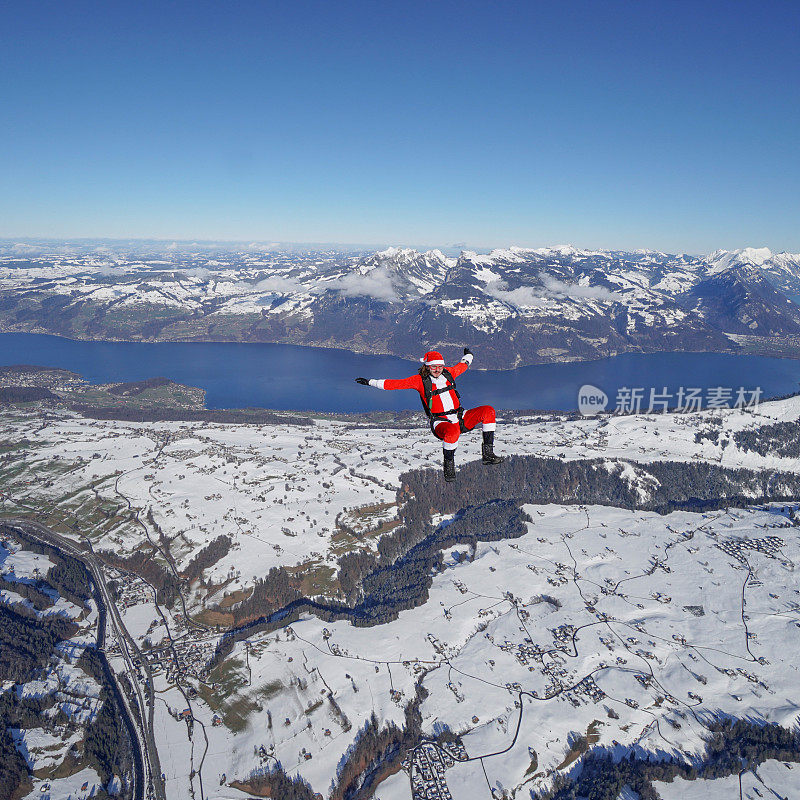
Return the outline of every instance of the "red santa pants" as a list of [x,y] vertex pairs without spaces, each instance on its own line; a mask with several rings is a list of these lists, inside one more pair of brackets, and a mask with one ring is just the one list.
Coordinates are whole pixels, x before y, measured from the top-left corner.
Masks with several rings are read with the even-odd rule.
[[[484,405],[466,411],[463,416],[464,427],[468,430],[472,430],[478,423],[482,423],[482,429],[486,432],[495,430],[496,424],[495,410],[492,406]],[[447,450],[455,450],[461,432],[459,424],[442,420],[434,424],[433,432],[436,437],[443,441],[443,448]]]

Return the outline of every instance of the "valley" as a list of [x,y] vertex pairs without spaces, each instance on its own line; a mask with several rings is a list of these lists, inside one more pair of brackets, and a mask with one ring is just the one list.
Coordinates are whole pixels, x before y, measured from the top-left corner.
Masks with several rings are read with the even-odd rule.
[[[115,628],[104,649],[116,675],[132,675],[165,774],[148,779],[157,797],[230,797],[261,792],[285,779],[302,798],[305,782],[325,797],[466,798],[478,781],[497,797],[546,790],[557,777],[569,778],[580,740],[619,755],[652,753],[701,765],[710,722],[724,714],[792,727],[793,639],[800,600],[792,577],[798,558],[795,501],[800,454],[776,441],[792,441],[800,412],[797,397],[745,409],[573,419],[556,415],[507,415],[498,428],[498,450],[514,457],[496,473],[470,460],[475,438],[467,436],[459,452],[460,484],[445,493],[439,480],[439,450],[424,429],[317,417],[311,425],[91,420],[65,408],[9,406],[0,414],[2,514],[8,525],[40,526],[94,565],[115,606]],[[569,500],[573,481],[594,481]],[[369,615],[360,620],[346,609],[361,605]],[[760,430],[774,445],[760,452]],[[373,763],[365,779],[355,763]]]

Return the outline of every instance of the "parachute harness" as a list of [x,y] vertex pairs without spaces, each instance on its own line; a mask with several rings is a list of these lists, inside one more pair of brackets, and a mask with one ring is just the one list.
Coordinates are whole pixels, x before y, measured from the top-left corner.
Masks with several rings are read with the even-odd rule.
[[[467,431],[463,421],[463,415],[464,411],[460,399],[460,395],[456,387],[456,382],[449,370],[443,369],[442,373],[447,381],[447,385],[439,389],[434,389],[430,375],[422,378],[423,387],[425,396],[423,403],[423,407],[429,419],[431,430],[433,431],[436,422],[447,418],[451,413],[457,414],[459,426],[461,433],[466,433]],[[433,403],[433,396],[442,394],[451,390],[455,395],[459,405],[451,411],[434,412],[432,409]]]

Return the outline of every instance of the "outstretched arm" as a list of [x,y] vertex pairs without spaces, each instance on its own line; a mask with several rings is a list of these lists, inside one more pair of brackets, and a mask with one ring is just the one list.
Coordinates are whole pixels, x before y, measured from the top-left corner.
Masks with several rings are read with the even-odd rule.
[[419,391],[421,387],[421,379],[419,375],[415,375],[402,379],[376,379],[356,378],[356,382],[364,385],[368,385],[376,388],[388,390],[405,389],[416,389]]
[[473,354],[469,348],[464,348],[464,354],[461,360],[449,370],[455,379],[456,378],[468,369],[473,359]]

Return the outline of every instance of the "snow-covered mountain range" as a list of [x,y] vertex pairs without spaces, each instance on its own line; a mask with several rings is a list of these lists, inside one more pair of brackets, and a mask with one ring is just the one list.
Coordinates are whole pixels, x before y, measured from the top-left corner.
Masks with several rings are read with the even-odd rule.
[[163,341],[257,341],[340,347],[358,351],[416,355],[421,347],[478,346],[495,367],[509,367],[563,360],[588,360],[624,352],[685,351],[755,352],[800,356],[800,309],[792,297],[800,294],[800,254],[773,253],[765,247],[716,252],[704,257],[649,251],[594,251],[564,246],[534,249],[511,247],[483,254],[467,251],[450,258],[438,250],[420,251],[394,247],[375,253],[350,255],[332,252],[280,253],[248,250],[206,254],[181,251],[160,257],[91,252],[0,257],[0,330],[61,334],[75,338]]

